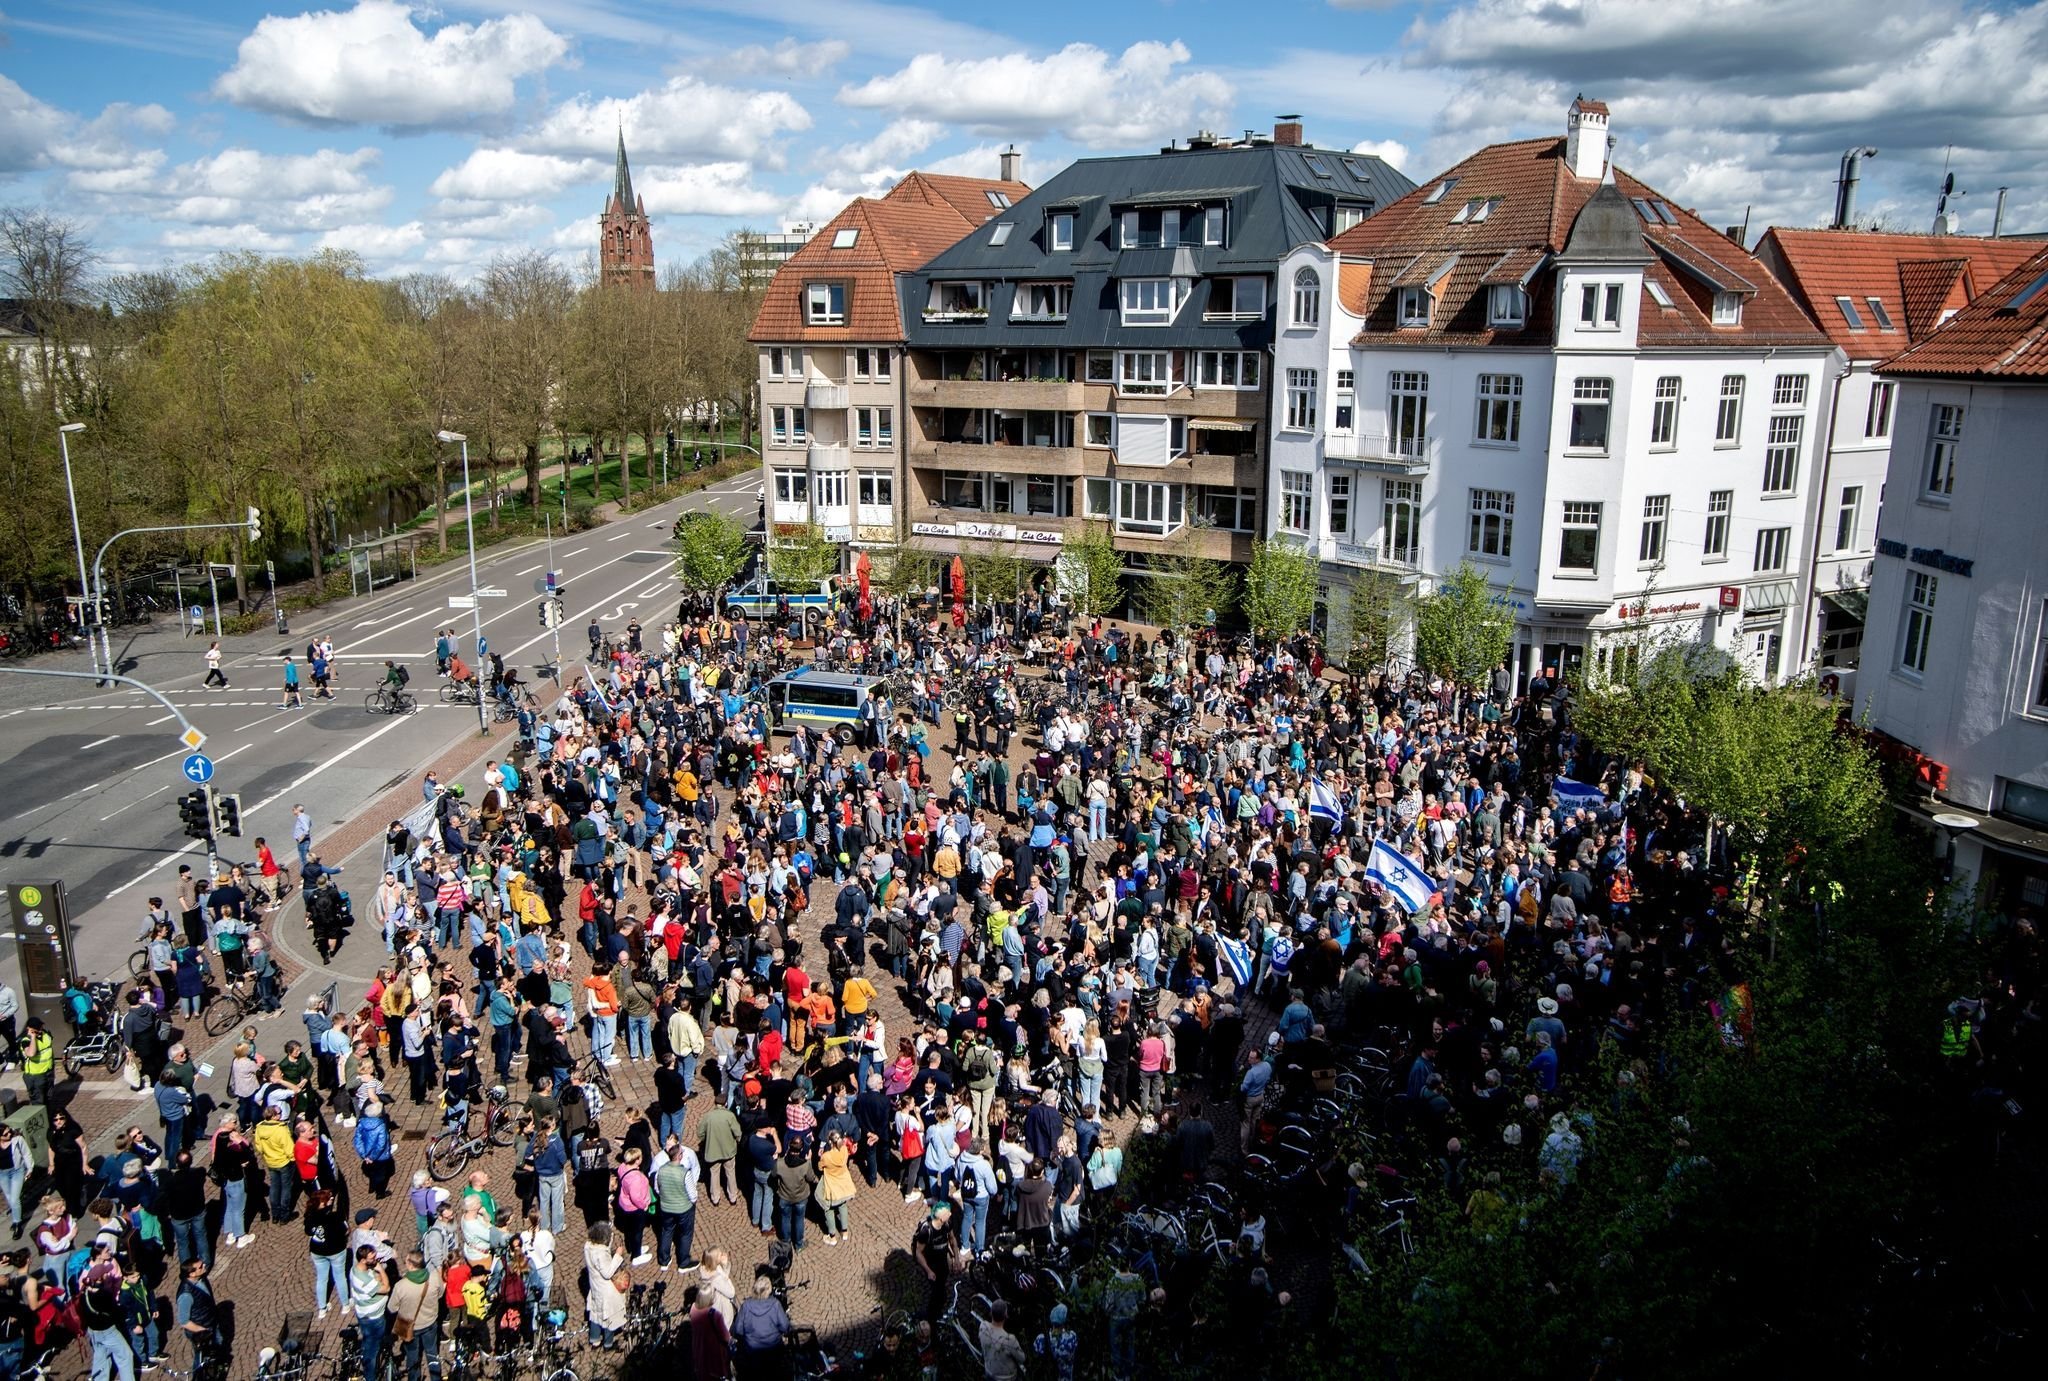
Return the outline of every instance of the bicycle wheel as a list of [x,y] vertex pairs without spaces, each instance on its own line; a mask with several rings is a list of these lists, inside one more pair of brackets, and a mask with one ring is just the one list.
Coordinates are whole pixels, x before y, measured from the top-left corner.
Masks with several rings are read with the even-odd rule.
[[129,972],[131,977],[140,978],[151,972],[148,960],[149,952],[146,947],[135,951],[129,957]]
[[586,1061],[586,1072],[608,1102],[616,1101],[617,1097],[616,1087],[608,1069],[602,1061],[593,1058]]
[[74,1053],[73,1049],[67,1048],[62,1058],[68,1075],[74,1079],[81,1079],[86,1069],[99,1062],[97,1055],[87,1056],[81,1053]]
[[451,682],[444,682],[439,689],[439,695],[442,702],[451,704],[464,703],[465,698],[457,686]]
[[368,712],[373,714],[389,712],[385,699],[384,692],[380,689],[369,692],[365,700],[365,707]]
[[219,1036],[234,1026],[248,1010],[247,1002],[238,995],[225,996],[208,1005],[204,1017],[204,1026],[210,1036]]
[[493,1108],[487,1116],[487,1136],[492,1145],[502,1148],[513,1146],[517,1136],[516,1120],[509,1106]]
[[417,699],[409,693],[400,692],[396,697],[394,712],[401,715],[409,715],[415,713],[418,707]]
[[431,1140],[427,1152],[427,1167],[431,1176],[438,1181],[446,1181],[458,1175],[466,1168],[470,1158],[470,1138],[463,1131],[445,1131]]

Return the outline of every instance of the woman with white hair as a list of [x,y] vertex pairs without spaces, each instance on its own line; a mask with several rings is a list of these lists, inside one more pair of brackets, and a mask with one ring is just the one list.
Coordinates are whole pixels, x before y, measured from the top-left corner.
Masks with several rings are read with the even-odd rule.
[[617,1350],[619,1334],[626,1322],[626,1303],[631,1283],[626,1258],[616,1245],[614,1232],[609,1222],[592,1225],[584,1250],[585,1265],[588,1277],[587,1313],[592,1342],[608,1350]]

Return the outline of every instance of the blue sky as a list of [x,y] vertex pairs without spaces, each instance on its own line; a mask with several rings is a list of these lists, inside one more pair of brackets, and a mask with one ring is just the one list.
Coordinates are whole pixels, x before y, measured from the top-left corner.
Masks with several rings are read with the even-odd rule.
[[1176,0],[927,8],[878,0],[544,0],[407,5],[398,0],[170,5],[159,0],[0,0],[0,203],[39,206],[81,223],[113,271],[192,261],[223,250],[353,249],[378,273],[430,269],[468,278],[499,252],[541,246],[581,263],[611,174],[611,145],[622,120],[662,262],[693,260],[732,227],[830,217],[850,196],[880,191],[913,166],[993,176],[997,150],[1014,141],[1034,182],[1078,155],[1151,149],[1203,127],[1235,133],[1298,112],[1315,144],[1379,151],[1418,180],[1489,141],[1558,132],[1574,91],[1610,101],[1620,164],[1719,223],[1815,225],[1828,215],[1840,150],[1871,143],[1861,205],[1902,229],[1926,229],[1945,162],[1957,171],[1966,230],[1987,231],[1998,185],[2013,188],[2006,228],[2048,230],[2048,11],[2038,5],[1899,0],[1292,0],[1263,4]]

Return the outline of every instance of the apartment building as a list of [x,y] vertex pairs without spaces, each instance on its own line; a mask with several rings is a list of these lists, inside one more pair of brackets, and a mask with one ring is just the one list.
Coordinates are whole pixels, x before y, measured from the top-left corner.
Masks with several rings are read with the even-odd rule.
[[1488,146],[1324,245],[1302,245],[1281,262],[1285,315],[1277,335],[1272,531],[1310,543],[1324,564],[1334,627],[1355,582],[1373,571],[1426,588],[1431,578],[1469,559],[1516,617],[1514,667],[1523,680],[1541,668],[1566,671],[1643,631],[1712,643],[1744,657],[1769,681],[1787,675],[1807,552],[1819,422],[1828,415],[1835,347],[1754,257],[1653,188],[1610,166],[1609,111],[1583,97],[1570,108],[1565,136]]
[[1849,228],[1770,229],[1757,245],[1756,255],[1843,352],[1847,366],[1837,381],[1817,458],[1822,466],[1814,488],[1819,514],[1809,554],[1809,592],[1794,663],[1813,666],[1850,695],[1861,656],[1879,512],[1892,445],[1897,383],[1876,376],[1877,364],[1926,339],[1981,292],[2033,257],[2039,242],[1947,235],[1872,233]]
[[1876,382],[1896,389],[1895,415],[1855,709],[1858,722],[1873,728],[1883,754],[1910,766],[1924,792],[1918,808],[1947,838],[1959,878],[1975,881],[1979,903],[1996,916],[2040,920],[2048,910],[2048,549],[2041,541],[2042,516],[2048,513],[2048,468],[2040,460],[2048,414],[2048,252],[2042,250],[1997,283],[1987,284],[1938,331],[1877,367]]
[[759,352],[759,387],[766,516],[770,535],[817,524],[831,540],[887,550],[900,541],[905,338],[895,281],[1028,193],[1006,157],[1001,180],[911,173],[880,199],[857,198],[775,271],[748,336]]
[[1245,562],[1264,527],[1277,264],[1294,246],[1316,243],[1367,218],[1413,186],[1379,158],[1308,146],[1298,122],[1282,121],[1272,134],[1225,140],[1206,134],[1149,155],[1077,161],[900,282],[908,341],[906,495],[912,544],[942,554],[984,547],[1049,564],[1086,520],[1106,521],[1133,577],[1163,550]]

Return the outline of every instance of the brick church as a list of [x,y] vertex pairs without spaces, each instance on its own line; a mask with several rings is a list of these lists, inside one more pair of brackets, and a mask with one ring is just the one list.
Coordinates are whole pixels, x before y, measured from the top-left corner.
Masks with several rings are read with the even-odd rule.
[[614,188],[607,200],[600,222],[599,262],[602,281],[608,284],[623,284],[648,291],[657,286],[650,226],[643,202],[634,194],[621,128],[617,151]]

